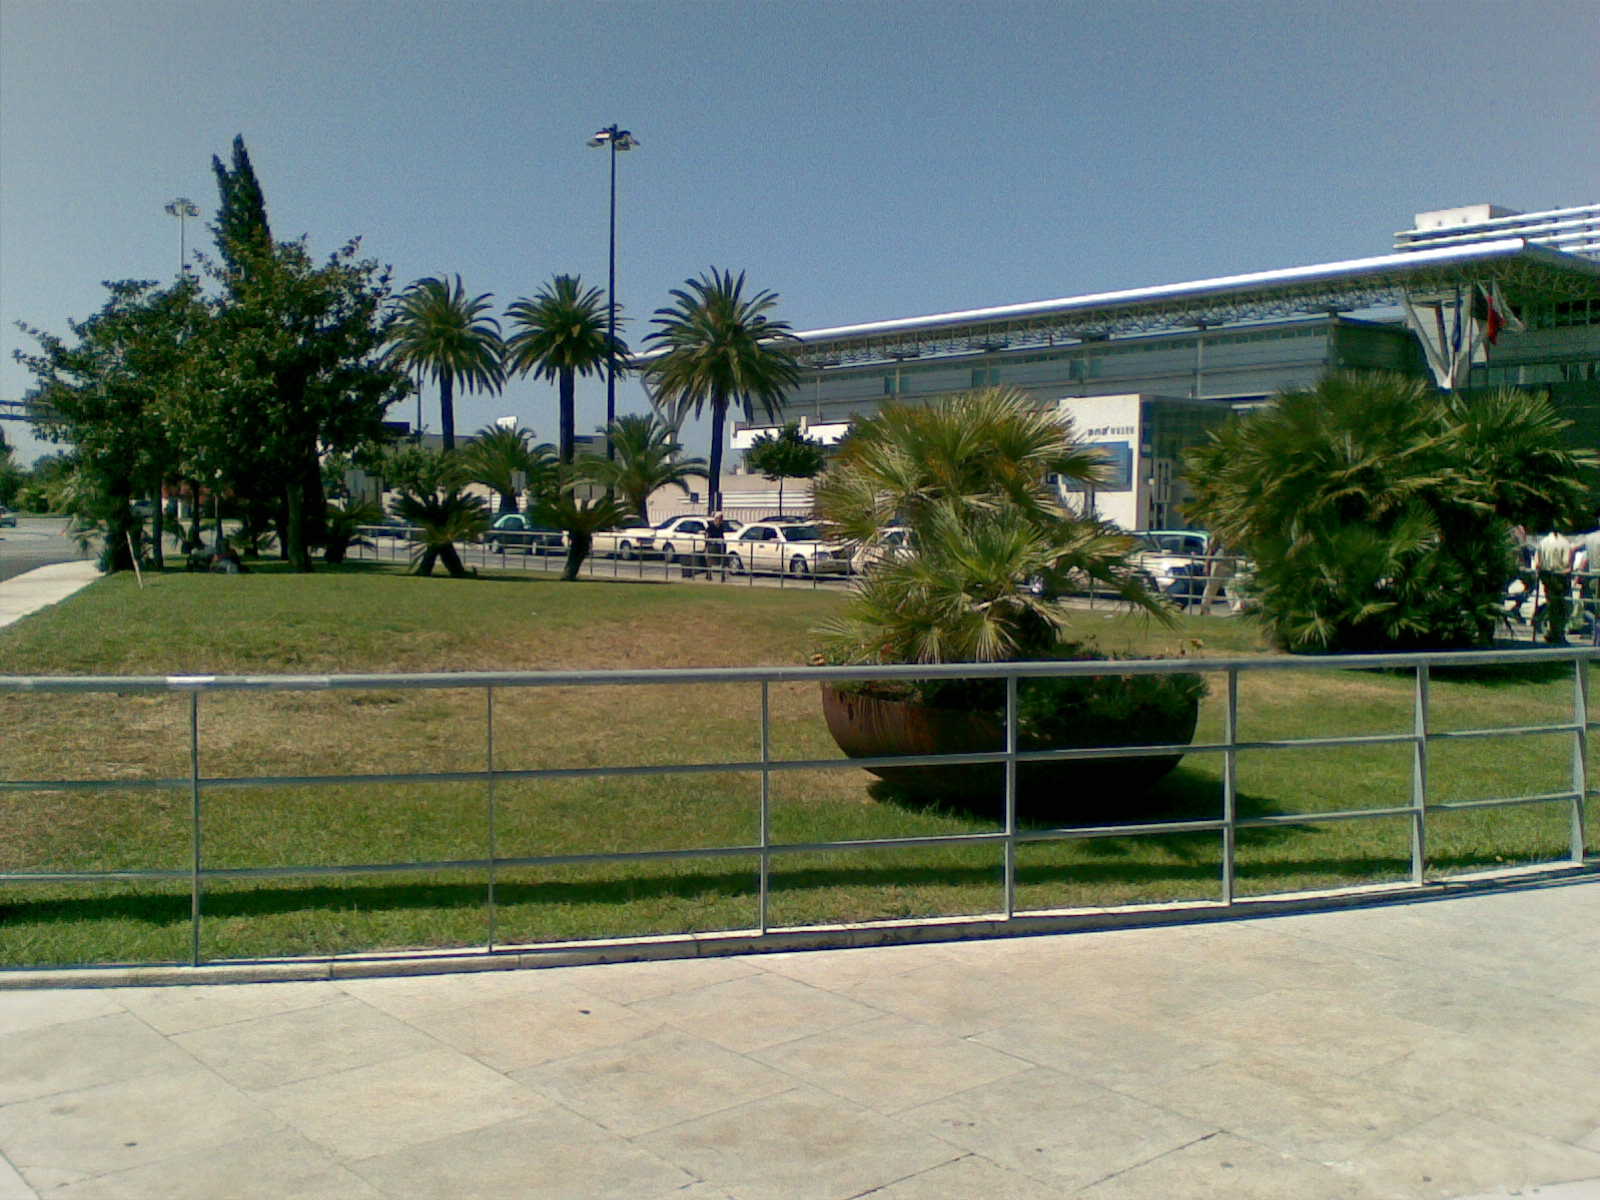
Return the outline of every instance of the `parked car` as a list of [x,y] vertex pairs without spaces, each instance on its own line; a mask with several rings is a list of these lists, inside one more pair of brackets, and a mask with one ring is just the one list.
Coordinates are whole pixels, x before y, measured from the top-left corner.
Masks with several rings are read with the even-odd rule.
[[400,517],[389,516],[384,518],[376,525],[362,527],[362,533],[370,537],[381,537],[410,540],[412,526]]
[[523,514],[509,513],[497,519],[484,537],[492,553],[502,553],[513,550],[526,554],[562,553],[566,545],[562,530],[535,522]]
[[855,549],[846,544],[825,539],[822,530],[814,523],[770,521],[749,524],[727,541],[727,568],[730,573],[785,573],[798,576],[817,574],[849,574]]
[[3,505],[0,505],[0,527],[8,526],[15,527],[17,524],[17,516]]
[[1139,543],[1131,559],[1132,563],[1151,578],[1153,587],[1164,593],[1170,593],[1176,585],[1184,589],[1190,585],[1191,568],[1199,566],[1203,574],[1208,538],[1206,532],[1194,530],[1135,531],[1132,535]]
[[909,552],[910,530],[899,525],[882,528],[873,542],[857,544],[852,557],[851,571],[860,574],[876,563],[891,560]]
[[[704,534],[707,516],[688,514],[670,518],[654,526],[633,526],[618,530],[599,532],[594,535],[593,551],[599,554],[613,554],[625,560],[637,558],[660,556],[669,564],[682,555],[703,553],[705,548]],[[725,518],[729,538],[744,527],[740,521]]]

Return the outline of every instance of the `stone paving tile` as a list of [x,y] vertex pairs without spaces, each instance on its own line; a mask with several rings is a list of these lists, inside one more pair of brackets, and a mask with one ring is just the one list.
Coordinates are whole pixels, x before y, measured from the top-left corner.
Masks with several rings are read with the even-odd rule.
[[191,1061],[187,1070],[145,1075],[0,1107],[0,1149],[31,1185],[42,1191],[104,1174],[143,1166],[194,1152],[213,1152],[217,1147],[246,1138],[269,1136],[281,1129],[283,1124],[230,1084]]
[[1198,1037],[1183,1029],[1142,1019],[1135,1020],[1114,1008],[1076,1004],[1058,1009],[1045,1018],[1007,1025],[974,1036],[974,1041],[1078,1079],[1113,1088],[1135,1081],[1156,1082],[1225,1060],[1229,1055],[1228,1045]]
[[683,1189],[697,1181],[689,1173],[571,1113],[553,1108],[528,1118],[496,1124],[354,1163],[354,1170],[389,1196],[409,1199],[438,1197],[453,1200],[499,1200],[524,1195],[547,1200],[653,1200],[658,1197],[681,1196]]
[[413,1018],[414,1026],[500,1071],[509,1072],[590,1050],[626,1042],[646,1035],[661,1027],[662,1022],[574,987],[552,986],[534,992]]
[[332,1074],[312,1077],[255,1094],[278,1116],[313,1141],[348,1160],[366,1158],[548,1109],[549,1101],[456,1051],[440,1049]]
[[61,989],[0,991],[0,1036],[75,1021],[114,1014],[125,1011],[119,992],[107,989],[65,990]]
[[574,967],[561,973],[571,985],[619,1004],[629,1005],[698,990],[732,980],[761,974],[765,955],[753,958],[725,957],[682,960],[659,960]]
[[25,1183],[22,1177],[4,1157],[0,1157],[0,1200],[37,1200],[37,1193]]
[[1041,1067],[901,1113],[896,1119],[908,1128],[937,1137],[1066,1193],[1215,1133],[1215,1126]]
[[1487,1118],[1507,1126],[1581,1145],[1600,1125],[1600,1038],[1575,1041],[1567,1052],[1551,1052],[1541,1043],[1520,1042],[1520,1031],[1486,1039],[1450,1034],[1419,1042],[1405,1057],[1370,1069],[1360,1077],[1365,1085],[1397,1095],[1438,1098],[1454,1108]]
[[1600,1181],[1600,1155],[1565,1143],[1507,1128],[1473,1114],[1450,1111],[1370,1148],[1359,1161],[1336,1166],[1378,1190],[1423,1200],[1449,1200],[1466,1192],[1495,1187],[1529,1192],[1541,1184],[1579,1179]]
[[340,998],[340,993],[328,982],[274,982],[209,986],[205,988],[173,987],[139,987],[119,989],[114,993],[122,1005],[163,1034],[178,1034],[225,1025],[269,1015],[322,1005]]
[[787,1092],[693,1121],[675,1125],[637,1139],[637,1144],[742,1200],[838,1200],[858,1196],[959,1157],[961,1152],[937,1138],[920,1134],[841,1099],[808,1088]]
[[1221,1063],[1149,1085],[1136,1081],[1123,1087],[1131,1094],[1248,1139],[1267,1148],[1318,1163],[1358,1159],[1373,1146],[1449,1108],[1452,1100],[1447,1091],[1428,1096],[1414,1095],[1372,1083],[1370,1079],[1336,1076],[1264,1054]]
[[384,1194],[294,1131],[280,1129],[270,1134],[173,1157],[142,1167],[103,1175],[49,1193],[63,1200],[309,1200],[386,1200]]
[[1224,1132],[1190,1144],[1103,1179],[1073,1194],[1075,1200],[1270,1200],[1394,1200],[1393,1195],[1373,1190],[1364,1182],[1332,1169]]
[[155,1073],[193,1070],[196,1060],[129,1013],[115,1013],[27,1030],[0,1037],[0,1105]]
[[823,991],[783,977],[763,972],[707,987],[639,1002],[632,1009],[643,1017],[653,1018],[736,1052],[759,1049],[880,1016],[877,1011],[838,994]]
[[300,1079],[329,1074],[437,1048],[437,1042],[426,1034],[355,999],[337,999],[325,1004],[278,1013],[174,1036],[172,1041],[242,1088],[259,1090],[276,1087]]
[[706,1041],[675,1031],[665,1031],[625,1045],[589,1052],[514,1073],[512,1079],[624,1136],[635,1136],[788,1090],[797,1085],[792,1076]]
[[1046,1185],[1016,1171],[1002,1167],[980,1155],[968,1154],[956,1160],[903,1179],[870,1193],[870,1200],[1057,1200],[1062,1194],[1057,1188]]
[[319,985],[353,997],[400,1020],[412,1021],[491,1001],[539,994],[560,982],[566,972],[539,970],[485,970],[453,973],[345,979]]
[[803,951],[766,954],[747,960],[762,969],[827,991],[845,991],[858,984],[936,964],[959,962],[959,957],[948,945],[934,943],[863,948],[827,952]]
[[752,1053],[750,1057],[783,1070],[817,1088],[831,1092],[882,1114],[892,1113],[1030,1069],[1030,1063],[980,1044],[948,1035],[921,1024],[890,1016],[833,1030]]
[[1022,970],[1013,975],[996,972],[980,974],[957,964],[939,963],[892,976],[865,980],[840,993],[849,999],[883,1012],[923,1023],[955,1036],[968,1036],[1006,1024],[1045,1017],[1070,1000],[1028,978]]

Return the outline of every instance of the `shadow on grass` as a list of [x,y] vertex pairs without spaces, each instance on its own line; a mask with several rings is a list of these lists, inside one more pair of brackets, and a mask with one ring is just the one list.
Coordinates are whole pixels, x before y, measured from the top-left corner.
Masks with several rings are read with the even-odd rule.
[[[473,910],[486,905],[486,887],[480,883],[386,884],[346,887],[273,885],[250,890],[206,895],[202,907],[205,919],[235,919],[323,911],[328,913]],[[681,875],[668,879],[609,878],[584,881],[497,884],[496,899],[502,909],[520,906],[602,906],[615,909],[637,902],[673,898],[689,901],[750,898],[756,891],[754,867],[748,871],[723,871]],[[901,889],[916,887],[994,889],[1000,862],[977,866],[784,868],[778,855],[770,884],[774,893],[883,887]],[[41,899],[0,905],[0,924],[44,925],[104,921],[160,927],[185,925],[191,917],[188,894],[146,895]],[[1018,887],[1069,881],[1087,888],[1106,885],[1177,884],[1210,885],[1219,878],[1215,859],[1203,862],[1019,864],[1016,877]],[[1237,865],[1238,881],[1279,880],[1283,891],[1301,890],[1296,881],[1305,876],[1323,888],[1331,876],[1353,883],[1407,877],[1412,864],[1408,856],[1308,857]],[[1446,872],[1505,866],[1502,858],[1484,852],[1431,859],[1431,871]],[[1081,903],[1097,903],[1087,895]]]

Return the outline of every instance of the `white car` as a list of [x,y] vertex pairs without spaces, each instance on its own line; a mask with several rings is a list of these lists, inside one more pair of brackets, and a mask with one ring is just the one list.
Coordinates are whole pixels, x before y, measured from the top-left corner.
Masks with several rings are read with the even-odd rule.
[[[695,515],[679,515],[653,526],[633,526],[618,530],[598,532],[594,535],[593,552],[601,554],[611,554],[626,560],[637,558],[661,556],[668,564],[683,555],[703,553],[705,548],[705,529],[708,517]],[[724,519],[730,539],[742,527],[742,523],[731,519]]]
[[1155,588],[1164,593],[1168,592],[1179,579],[1186,579],[1196,565],[1203,568],[1208,538],[1205,532],[1193,530],[1135,531],[1132,535],[1139,543],[1131,560],[1135,566],[1149,575]]
[[786,574],[800,576],[828,574],[845,575],[850,573],[854,550],[846,544],[825,538],[820,528],[814,523],[787,520],[754,522],[727,540],[727,570],[734,575],[744,572]]
[[855,574],[863,573],[874,564],[899,558],[909,553],[910,530],[901,526],[888,526],[879,530],[876,539],[868,543],[858,543],[853,553],[851,569]]

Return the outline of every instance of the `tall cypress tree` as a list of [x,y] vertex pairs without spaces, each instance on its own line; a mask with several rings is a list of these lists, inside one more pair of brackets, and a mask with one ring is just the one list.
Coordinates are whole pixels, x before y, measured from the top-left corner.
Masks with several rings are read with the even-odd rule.
[[262,190],[254,172],[241,133],[233,141],[231,169],[214,155],[212,165],[218,183],[220,203],[212,229],[221,255],[229,271],[238,271],[253,254],[271,248],[272,240]]

